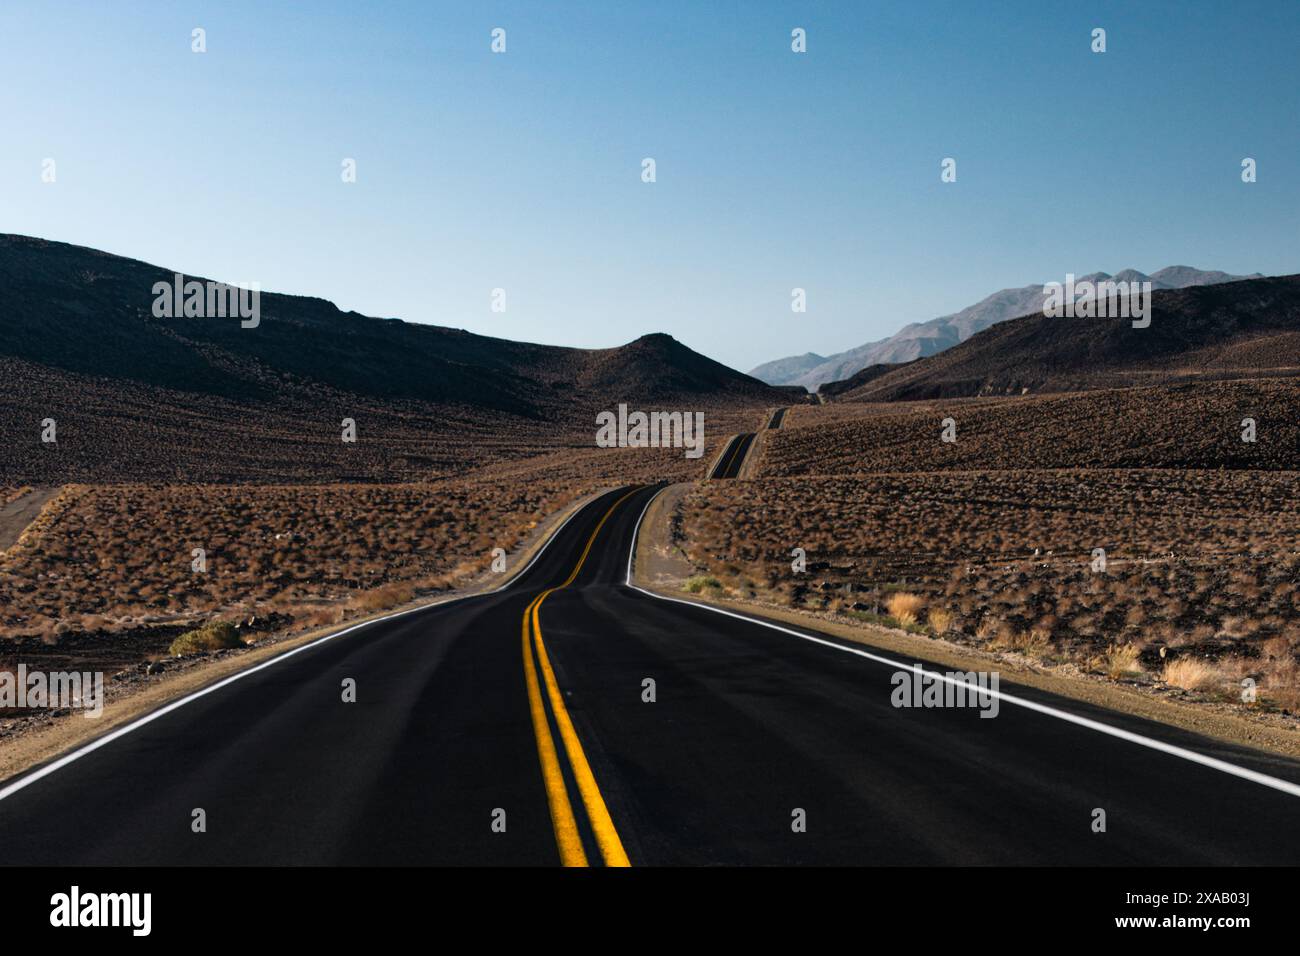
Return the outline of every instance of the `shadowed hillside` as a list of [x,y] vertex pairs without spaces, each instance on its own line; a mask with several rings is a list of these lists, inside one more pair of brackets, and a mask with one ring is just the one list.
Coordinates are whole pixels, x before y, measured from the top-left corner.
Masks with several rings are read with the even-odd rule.
[[[665,334],[649,335],[618,349],[587,350],[514,342],[453,329],[345,313],[323,299],[262,292],[258,326],[245,329],[238,318],[155,317],[153,284],[173,281],[173,271],[67,243],[0,235],[0,279],[6,292],[0,318],[0,439],[7,447],[2,476],[14,482],[145,480],[411,479],[460,469],[477,460],[519,457],[589,440],[595,413],[624,401],[633,407],[724,408],[781,403],[782,392],[694,352]],[[342,448],[339,425],[344,417],[357,421],[359,442]],[[57,443],[40,443],[40,422],[49,417],[58,423]]]
[[1072,391],[1208,379],[1289,377],[1300,373],[1300,275],[1153,292],[1151,326],[1134,329],[1129,319],[1051,318],[1036,313],[995,325],[940,354],[920,359],[830,390],[838,401],[888,401]]

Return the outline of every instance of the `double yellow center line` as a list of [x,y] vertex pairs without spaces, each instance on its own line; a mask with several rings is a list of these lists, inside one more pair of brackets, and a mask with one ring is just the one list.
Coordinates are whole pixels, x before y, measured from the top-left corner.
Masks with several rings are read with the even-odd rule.
[[730,454],[724,454],[724,461],[717,466],[714,471],[714,475],[718,477],[723,477],[736,457],[744,437],[743,435],[737,435],[733,439],[729,448]]
[[598,534],[610,516],[621,503],[641,489],[636,488],[619,498],[604,514],[589,538],[580,558],[568,578],[559,586],[545,590],[530,603],[523,616],[522,639],[526,682],[530,709],[552,821],[562,864],[566,866],[589,866],[588,860],[561,767],[560,756],[550,729],[535,662],[539,663],[549,702],[579,794],[605,866],[631,866],[565,705],[546,650],[539,618],[540,606],[550,594],[568,586],[576,579],[589,555]]

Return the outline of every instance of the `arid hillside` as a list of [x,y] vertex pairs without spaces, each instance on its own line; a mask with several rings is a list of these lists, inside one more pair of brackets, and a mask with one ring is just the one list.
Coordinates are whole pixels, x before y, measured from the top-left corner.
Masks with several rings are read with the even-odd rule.
[[1136,329],[1128,318],[1058,318],[1035,314],[997,324],[944,352],[867,376],[849,388],[832,387],[836,400],[870,402],[1052,392],[1248,377],[1276,377],[1300,375],[1300,276],[1285,276],[1153,292],[1150,326]]
[[[709,359],[659,333],[618,348],[585,350],[506,341],[458,330],[344,313],[322,299],[262,293],[257,327],[243,327],[239,318],[155,317],[153,284],[174,280],[172,271],[91,249],[13,235],[0,237],[0,279],[6,290],[0,309],[0,440],[6,448],[0,479],[11,484],[150,480],[163,481],[424,480],[488,461],[526,457],[555,448],[591,446],[595,414],[625,401],[631,408],[717,411],[784,403],[782,392]],[[342,419],[356,422],[357,442],[342,442]],[[55,423],[55,442],[41,441],[47,418]]]
[[[769,435],[758,473],[765,476],[822,475],[873,472],[1054,469],[1065,468],[1189,468],[1279,470],[1300,470],[1300,378],[1210,381],[1148,387],[1012,397],[957,398],[887,403],[850,403],[792,409],[782,430]],[[954,441],[942,442],[943,422],[952,419]],[[1243,440],[1248,419],[1254,422],[1254,441]]]

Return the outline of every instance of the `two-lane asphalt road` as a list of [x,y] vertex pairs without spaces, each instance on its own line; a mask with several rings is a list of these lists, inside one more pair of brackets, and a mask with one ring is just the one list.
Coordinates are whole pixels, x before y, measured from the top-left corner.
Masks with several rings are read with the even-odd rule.
[[733,436],[725,447],[715,466],[708,476],[713,479],[725,479],[738,477],[740,469],[755,438],[755,433],[746,433]]
[[[639,590],[626,584],[637,525],[656,488],[613,491],[590,503],[561,528],[533,565],[506,589],[366,625],[302,649],[160,714],[39,777],[0,788],[0,860],[12,864],[337,864],[992,863],[1085,864],[1300,863],[1300,766],[1003,682],[996,718],[983,718],[976,708],[895,708],[893,674],[916,662],[786,625],[775,626]],[[355,679],[357,702],[343,703],[341,685]],[[206,832],[193,832],[194,810],[206,814]]]

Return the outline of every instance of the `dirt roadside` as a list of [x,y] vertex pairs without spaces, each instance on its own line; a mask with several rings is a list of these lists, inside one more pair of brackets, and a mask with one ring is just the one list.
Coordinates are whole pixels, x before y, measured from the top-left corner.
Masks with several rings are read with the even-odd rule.
[[166,671],[124,685],[105,680],[107,700],[99,717],[91,720],[76,711],[49,716],[42,721],[17,723],[0,741],[0,783],[4,783],[79,746],[85,745],[167,704],[330,635],[395,614],[446,603],[501,587],[521,572],[558,528],[583,506],[609,489],[602,489],[576,501],[539,524],[507,559],[507,571],[502,573],[484,572],[465,588],[354,618],[336,625],[269,636],[244,649],[218,652],[214,655],[169,661]]
[[737,480],[750,479],[757,477],[760,471],[760,465],[764,452],[769,432],[766,428],[756,433],[738,472],[736,476]]
[[1048,667],[1017,654],[988,652],[940,639],[868,623],[847,621],[829,614],[757,602],[687,593],[682,584],[697,571],[675,541],[678,502],[691,486],[683,483],[669,486],[652,502],[642,521],[634,565],[634,583],[664,596],[756,615],[772,621],[813,629],[886,653],[923,659],[954,670],[997,670],[1015,682],[1067,698],[1162,723],[1219,740],[1293,758],[1300,758],[1300,735],[1293,722],[1269,713],[1242,715],[1225,705],[1177,699],[1084,673],[1071,666]]
[[56,487],[28,488],[0,507],[0,551],[5,551],[16,543],[29,526],[40,514],[46,503],[53,499],[61,489]]

